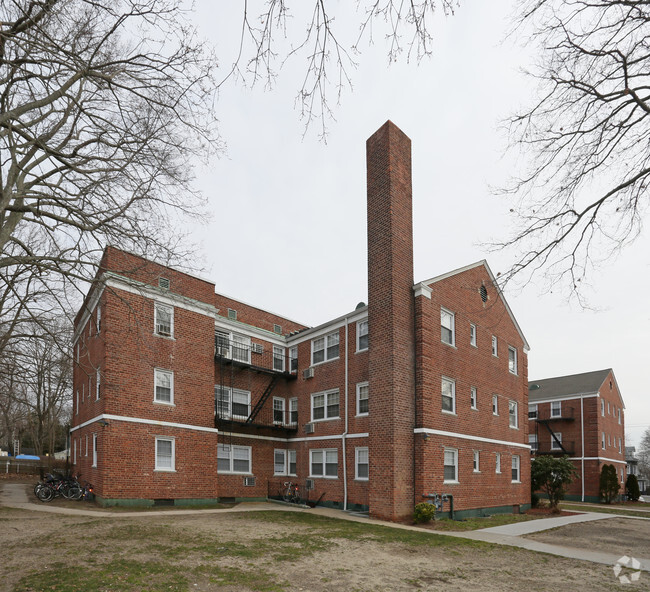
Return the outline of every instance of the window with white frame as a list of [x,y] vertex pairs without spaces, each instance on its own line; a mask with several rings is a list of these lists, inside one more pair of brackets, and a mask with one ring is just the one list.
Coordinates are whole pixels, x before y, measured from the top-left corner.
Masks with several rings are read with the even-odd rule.
[[231,335],[232,345],[232,358],[234,360],[246,363],[250,363],[251,359],[251,341],[250,337],[234,333]]
[[355,450],[355,479],[360,480],[368,480],[369,476],[369,456],[368,447],[357,447]]
[[274,449],[274,475],[287,475],[287,451],[280,449]]
[[285,366],[285,351],[283,347],[273,345],[273,368],[275,371],[284,372]]
[[289,425],[297,425],[298,421],[298,398],[293,398],[289,400]]
[[77,414],[78,416],[79,410],[79,392],[77,389],[76,396],[76,401],[75,414]]
[[476,472],[480,472],[480,452],[474,449],[473,454],[473,471]]
[[158,368],[154,370],[154,380],[155,384],[154,393],[154,402],[168,404],[173,404],[174,400],[174,389],[173,372],[171,371]]
[[602,431],[601,446],[604,451],[606,448],[606,444],[605,433],[603,432]]
[[318,450],[310,450],[310,477],[338,478],[338,453],[337,449],[320,449]]
[[98,336],[101,331],[101,307],[99,303],[97,304],[96,317],[96,329]]
[[311,401],[311,417],[312,421],[331,419],[339,417],[339,390],[335,390],[312,394]]
[[456,449],[444,448],[444,482],[458,482],[458,450]]
[[618,423],[620,426],[621,422],[621,408],[618,408]]
[[250,474],[252,472],[251,463],[251,447],[245,446],[240,446],[224,444],[219,444],[217,450],[217,467],[218,473]]
[[534,452],[538,450],[538,443],[537,434],[529,434],[528,438],[529,440],[529,444],[531,448],[531,452],[532,450]]
[[498,395],[494,394],[492,397],[492,411],[493,415],[498,415]]
[[288,474],[294,477],[297,473],[297,454],[296,450],[288,450]]
[[82,403],[85,401],[85,383],[86,382],[82,383],[82,399],[81,397]]
[[605,402],[602,398],[601,400],[601,416],[604,417],[605,415]]
[[97,434],[93,432],[92,437],[92,467],[97,467],[98,461],[98,447]]
[[538,415],[538,408],[537,404],[529,404],[528,411],[528,418],[531,419],[537,419]]
[[298,369],[298,348],[299,347],[295,346],[289,349],[290,368],[290,372],[295,373]]
[[610,403],[608,400],[607,405],[607,414],[609,415],[611,414],[610,407]]
[[442,405],[442,411],[449,413],[455,413],[455,381],[448,378],[443,377],[441,381]]
[[470,400],[471,408],[473,409],[477,409],[477,391],[476,387],[471,387],[470,390]]
[[88,452],[89,448],[88,443],[89,445],[89,439],[87,434],[85,437],[85,456],[88,457]]
[[368,336],[368,319],[357,322],[357,351],[367,350],[369,341]]
[[496,453],[495,464],[495,472],[500,474],[501,472],[501,455],[500,453]]
[[273,420],[274,424],[284,425],[285,421],[285,399],[276,397],[273,397]]
[[455,318],[453,313],[441,307],[441,342],[454,346],[455,344]]
[[155,471],[175,471],[175,442],[174,438],[164,437],[155,437]]
[[517,349],[509,345],[508,350],[508,362],[509,372],[512,374],[517,375],[518,373]]
[[337,331],[328,335],[312,340],[312,365],[338,358],[339,356],[339,332]]
[[520,457],[517,455],[512,455],[512,482],[520,482]]
[[219,385],[215,385],[215,399],[216,411],[219,418],[224,419],[237,419],[244,420],[248,418],[250,414],[250,406],[251,392],[239,389],[232,389]]
[[476,325],[474,324],[470,324],[470,345],[471,345],[475,347],[477,346]]
[[101,396],[101,374],[99,369],[97,369],[96,372],[96,400],[99,400]]
[[551,401],[550,414],[551,418],[560,417],[562,416],[561,401],[553,401],[552,403]]
[[610,446],[611,446],[611,441],[610,434],[607,434],[607,445]]
[[518,428],[518,403],[514,401],[509,401],[509,426],[512,428]]
[[554,432],[554,433],[551,437],[551,450],[562,450],[562,433],[560,432]]
[[367,415],[369,411],[369,403],[368,399],[369,391],[369,382],[357,383],[357,415]]
[[619,443],[618,449],[619,447],[619,453],[623,452],[622,451],[622,440],[620,436],[618,439],[618,445]]
[[492,350],[492,355],[496,357],[497,355],[498,357],[498,346],[497,337],[493,335],[492,338],[491,344]]
[[173,308],[174,307],[157,302],[154,305],[154,333],[160,336],[169,337],[173,336]]
[[73,464],[76,465],[77,463],[77,440],[75,437],[73,440]]

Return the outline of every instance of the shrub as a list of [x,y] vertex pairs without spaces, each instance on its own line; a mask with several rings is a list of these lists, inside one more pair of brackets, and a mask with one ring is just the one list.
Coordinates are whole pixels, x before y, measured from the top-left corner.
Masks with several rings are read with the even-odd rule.
[[540,496],[535,493],[531,493],[531,507],[534,508],[538,508],[540,504]]
[[413,518],[414,522],[419,524],[420,523],[430,522],[431,520],[435,518],[435,513],[436,509],[434,504],[427,503],[425,502],[421,502],[416,505],[414,509]]
[[619,492],[620,488],[616,468],[611,464],[604,464],[601,470],[599,481],[599,495],[603,502],[609,504],[615,499]]
[[625,487],[627,496],[630,501],[638,501],[640,496],[640,490],[637,477],[633,474],[629,474],[627,478]]
[[572,463],[566,456],[558,458],[543,455],[535,458],[531,463],[531,487],[535,490],[540,489],[544,490],[548,497],[550,510],[554,511],[557,510],[558,505],[570,483],[575,479],[577,473]]

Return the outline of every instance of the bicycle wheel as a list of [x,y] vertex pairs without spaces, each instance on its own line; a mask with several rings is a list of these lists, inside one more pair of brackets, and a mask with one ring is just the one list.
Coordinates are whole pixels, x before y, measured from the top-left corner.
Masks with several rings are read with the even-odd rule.
[[38,499],[43,502],[48,502],[52,500],[56,495],[55,490],[48,485],[44,485],[40,488],[39,488],[36,494]]
[[291,502],[292,500],[292,493],[289,487],[283,492],[282,497],[283,501],[287,502]]
[[76,501],[80,500],[83,496],[83,489],[79,486],[73,485],[68,488],[67,493],[67,498]]

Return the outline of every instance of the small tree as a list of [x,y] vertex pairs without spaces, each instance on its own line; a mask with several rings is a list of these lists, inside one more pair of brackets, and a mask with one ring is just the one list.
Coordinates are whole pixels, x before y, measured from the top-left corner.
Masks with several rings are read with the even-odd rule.
[[534,488],[543,490],[548,496],[550,508],[554,511],[558,511],[558,503],[563,499],[567,488],[573,481],[577,477],[577,473],[573,465],[566,456],[558,458],[550,456],[540,456],[535,458],[531,464],[531,483]]
[[599,493],[601,500],[609,505],[618,494],[620,489],[616,468],[610,464],[605,464],[601,470],[599,484]]
[[627,496],[630,501],[638,501],[640,496],[640,490],[637,477],[633,474],[629,474],[627,478],[625,487]]

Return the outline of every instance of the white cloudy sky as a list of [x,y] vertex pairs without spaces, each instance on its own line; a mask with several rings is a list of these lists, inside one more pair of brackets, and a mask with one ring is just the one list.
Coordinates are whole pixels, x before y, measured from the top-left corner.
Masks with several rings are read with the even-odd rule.
[[[480,244],[509,233],[509,203],[489,190],[504,183],[515,164],[504,157],[505,138],[498,124],[531,96],[535,87],[517,71],[535,56],[511,42],[502,43],[512,11],[510,0],[464,0],[455,15],[437,22],[433,57],[418,64],[389,64],[380,33],[358,58],[359,66],[352,74],[354,90],[345,92],[328,125],[328,143],[320,142],[316,125],[303,138],[304,124],[293,104],[305,65],[291,62],[281,70],[272,91],[229,83],[222,89],[217,107],[221,132],[229,147],[226,155],[199,171],[199,185],[210,200],[213,217],[205,227],[192,229],[202,246],[206,277],[215,282],[218,291],[313,326],[352,310],[359,301],[367,301],[365,140],[389,118],[412,139],[415,278],[417,282],[486,257],[494,273],[507,269],[517,257],[517,251],[489,253]],[[544,294],[540,282],[505,294],[529,342],[529,376],[531,380],[613,367],[625,401],[628,444],[637,445],[643,430],[650,425],[650,400],[643,367],[650,361],[645,339],[650,333],[650,313],[646,304],[650,290],[650,236],[647,232],[632,247],[591,276],[590,304],[598,311],[587,311],[567,301],[566,294]],[[202,33],[214,44],[224,75],[238,52],[241,2],[197,1],[197,22]],[[341,33],[351,44],[358,21],[353,2],[334,2]],[[290,22],[299,35],[302,25],[297,17]]]

